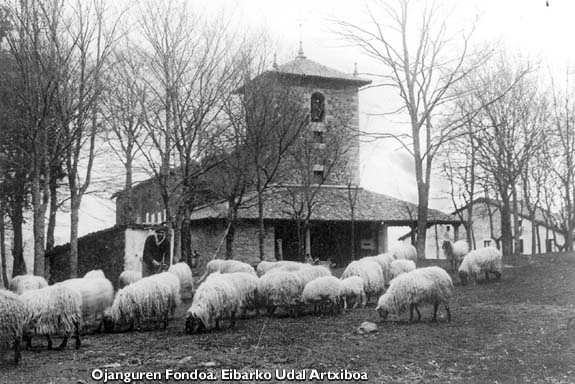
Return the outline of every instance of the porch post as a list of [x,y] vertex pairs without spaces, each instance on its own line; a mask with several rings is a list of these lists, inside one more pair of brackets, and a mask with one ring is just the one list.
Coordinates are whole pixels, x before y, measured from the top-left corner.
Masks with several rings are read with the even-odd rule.
[[461,225],[457,224],[455,224],[453,225],[454,231],[454,242],[458,240],[459,238],[459,226]]
[[378,226],[377,237],[377,250],[378,254],[385,253],[388,249],[388,224],[384,222],[380,222],[382,223]]
[[313,260],[313,256],[311,254],[311,232],[309,226],[306,228],[305,237],[305,248],[306,256],[309,255]]

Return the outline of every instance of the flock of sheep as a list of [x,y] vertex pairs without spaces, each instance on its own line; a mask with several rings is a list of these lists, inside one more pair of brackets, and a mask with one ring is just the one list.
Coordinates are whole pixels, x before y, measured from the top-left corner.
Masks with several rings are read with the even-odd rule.
[[[451,320],[449,301],[452,295],[453,283],[448,273],[440,267],[415,268],[416,252],[413,246],[405,245],[391,252],[352,261],[337,279],[328,267],[290,261],[260,262],[255,270],[251,265],[235,260],[213,260],[209,262],[195,293],[191,269],[184,263],[173,264],[167,272],[142,278],[140,272],[124,271],[119,278],[120,289],[115,293],[112,284],[100,270],[89,271],[83,278],[71,279],[49,286],[43,277],[28,275],[15,277],[9,284],[9,290],[0,289],[0,344],[8,344],[14,347],[14,362],[20,362],[20,341],[25,341],[30,349],[33,335],[47,338],[48,348],[52,348],[51,336],[63,337],[59,348],[65,348],[70,337],[75,337],[77,349],[81,344],[80,333],[102,329],[106,332],[131,330],[146,326],[167,327],[182,299],[194,298],[186,313],[185,330],[188,334],[220,328],[221,320],[229,320],[232,328],[237,315],[253,311],[258,315],[261,308],[272,316],[278,308],[296,317],[305,307],[315,312],[340,312],[342,308],[365,306],[374,297],[378,298],[376,310],[384,321],[390,313],[400,315],[409,308],[411,322],[414,309],[421,320],[418,304],[434,304],[433,320],[437,319],[438,307],[443,304],[447,313],[447,321]],[[469,252],[466,242],[460,241],[448,245],[445,250],[448,257],[460,260],[459,275],[464,285],[470,277],[476,283],[478,273],[493,273],[500,279],[502,267],[501,253],[495,248],[485,248]]]

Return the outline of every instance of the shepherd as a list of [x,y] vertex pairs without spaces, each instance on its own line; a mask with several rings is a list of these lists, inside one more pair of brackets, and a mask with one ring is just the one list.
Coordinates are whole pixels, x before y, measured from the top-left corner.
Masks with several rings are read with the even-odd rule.
[[170,254],[170,243],[165,229],[161,228],[156,230],[146,238],[142,260],[142,277],[149,276],[163,271],[169,266]]

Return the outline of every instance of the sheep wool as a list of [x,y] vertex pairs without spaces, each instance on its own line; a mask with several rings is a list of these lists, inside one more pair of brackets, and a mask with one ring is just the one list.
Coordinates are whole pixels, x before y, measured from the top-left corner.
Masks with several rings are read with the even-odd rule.
[[118,291],[111,306],[104,311],[104,329],[109,332],[115,329],[127,329],[131,330],[139,327],[146,323],[156,322],[166,328],[168,323],[169,317],[174,305],[173,288],[169,285],[159,279],[152,279],[151,276],[142,279],[123,288]]
[[395,258],[396,259],[407,259],[415,261],[417,260],[417,251],[416,249],[413,245],[409,244],[401,243],[399,244],[398,244],[392,248],[391,252]]
[[112,283],[107,278],[87,278],[86,276],[82,278],[69,279],[59,283],[55,284],[66,287],[75,292],[77,292],[81,295],[82,303],[82,327],[84,332],[93,331],[101,327],[104,310],[112,305],[114,297],[114,291]]
[[214,272],[199,286],[194,296],[192,304],[186,313],[186,324],[185,328],[187,333],[195,333],[203,331],[209,331],[215,328],[219,328],[220,320],[225,319],[231,319],[231,328],[235,323],[235,315],[237,311],[241,309],[241,299],[236,286],[228,276],[219,272]]
[[181,302],[181,295],[180,293],[181,289],[180,285],[180,281],[178,277],[171,273],[166,271],[158,274],[152,275],[148,277],[149,279],[157,282],[164,285],[169,288],[170,296],[170,314],[173,319],[174,314],[177,308]]
[[48,286],[48,283],[45,278],[41,276],[29,275],[20,275],[15,277],[10,281],[9,286],[9,290],[19,295],[27,291],[32,290],[43,288]]
[[24,328],[24,334],[31,343],[31,337],[37,335],[44,335],[48,337],[48,349],[52,348],[50,336],[57,335],[64,337],[60,348],[65,348],[68,337],[72,335],[76,335],[76,348],[80,347],[80,332],[82,324],[82,299],[81,294],[61,285],[57,284],[56,285],[25,292],[20,297],[26,306],[28,314]]
[[442,246],[444,253],[446,257],[450,262],[453,269],[455,270],[461,262],[466,254],[469,252],[469,246],[466,240],[459,240],[453,243],[449,241],[445,241]]
[[400,275],[400,274],[410,272],[416,269],[416,265],[415,264],[412,260],[404,259],[399,259],[391,262],[390,269],[391,279],[392,279]]
[[301,303],[301,294],[304,287],[302,279],[292,272],[278,271],[273,273],[268,273],[259,278],[257,292],[258,298],[258,302],[267,307],[269,314],[273,314],[275,308],[282,307],[290,310]]
[[318,306],[326,305],[330,305],[332,311],[336,311],[339,307],[340,298],[342,290],[342,285],[340,280],[334,276],[329,275],[327,276],[322,276],[315,279],[306,284],[302,293],[302,299],[305,304],[314,304],[314,312],[318,313]]
[[7,290],[0,289],[0,345],[7,345],[14,348],[14,363],[18,364],[21,358],[20,347],[24,325],[27,315],[27,310],[23,301],[15,294]]
[[475,285],[477,282],[478,274],[484,271],[487,280],[489,280],[489,273],[494,273],[498,281],[501,277],[503,266],[501,251],[494,247],[485,247],[487,248],[482,248],[469,252],[464,258],[458,270],[461,281],[463,285],[467,285],[467,280],[471,277]]
[[359,276],[364,281],[364,289],[366,296],[366,301],[367,303],[372,295],[379,295],[385,290],[385,281],[383,271],[380,264],[370,259],[359,259],[361,260],[352,261],[346,268],[340,277],[343,279],[353,276]]
[[256,268],[257,274],[260,277],[266,273],[272,270],[291,271],[296,271],[305,268],[309,266],[309,264],[286,260],[282,260],[280,261],[261,261]]
[[362,278],[358,276],[351,276],[341,280],[341,292],[340,294],[343,300],[344,309],[347,309],[348,305],[348,298],[353,298],[355,302],[354,303],[354,308],[360,307],[365,305],[366,296],[364,290],[364,283]]
[[86,273],[84,276],[85,279],[105,279],[106,277],[104,273],[101,269],[97,269],[99,270],[92,270]]
[[293,272],[301,281],[304,287],[310,282],[316,279],[321,277],[332,276],[331,270],[327,267],[319,265],[315,265],[313,266],[308,264],[307,267],[302,268],[294,271]]
[[171,265],[167,271],[171,273],[178,277],[180,284],[180,294],[182,299],[191,299],[193,295],[193,275],[191,270],[187,263],[182,262]]
[[451,315],[449,307],[449,301],[452,295],[453,285],[451,278],[447,272],[441,268],[436,266],[417,269],[400,275],[391,281],[389,288],[379,299],[376,309],[384,321],[389,313],[400,315],[408,308],[410,309],[410,321],[413,321],[413,309],[417,311],[419,320],[421,317],[418,307],[419,304],[434,304],[434,310],[433,321],[437,321],[437,311],[440,304],[444,304],[447,314],[448,323],[451,319]]
[[253,267],[249,264],[236,260],[230,260],[214,259],[206,264],[206,269],[204,275],[200,278],[199,283],[203,282],[211,273],[218,272],[222,273],[244,272],[256,274],[256,272]]
[[119,287],[122,288],[135,282],[143,278],[141,272],[130,270],[125,270],[120,274],[119,279]]
[[255,309],[257,306],[257,296],[256,298],[258,284],[259,280],[257,276],[251,273],[243,272],[233,272],[235,273],[226,274],[225,278],[227,278],[234,286],[240,299],[239,307],[245,312],[250,309]]
[[377,262],[381,267],[383,274],[384,279],[386,284],[390,281],[392,277],[391,272],[391,263],[396,259],[392,253],[384,253],[376,256],[366,256],[359,260],[369,260]]

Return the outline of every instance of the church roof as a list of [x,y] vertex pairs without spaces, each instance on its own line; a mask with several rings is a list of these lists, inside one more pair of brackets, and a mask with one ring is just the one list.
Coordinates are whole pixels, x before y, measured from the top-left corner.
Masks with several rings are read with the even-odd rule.
[[360,78],[355,75],[347,74],[338,70],[329,67],[309,59],[302,55],[299,55],[293,60],[284,64],[277,66],[275,72],[296,76],[322,78],[324,79],[337,80],[354,83],[358,86],[364,86],[369,84],[373,81]]
[[[417,219],[417,205],[412,203],[363,189],[358,187],[354,216],[354,221],[382,222],[397,225],[409,225]],[[312,215],[310,220],[325,221],[351,221],[351,215],[348,188],[339,186],[321,186],[314,200],[315,204]],[[265,194],[264,216],[265,220],[291,220],[293,211],[290,204],[297,189],[293,187],[278,187]],[[222,201],[206,205],[195,210],[191,216],[192,221],[210,219],[225,219],[227,215],[227,202]],[[258,219],[258,211],[254,192],[253,196],[247,196],[246,202],[238,212],[238,219]],[[450,215],[434,209],[428,209],[428,222],[447,223],[459,223],[459,220]]]

